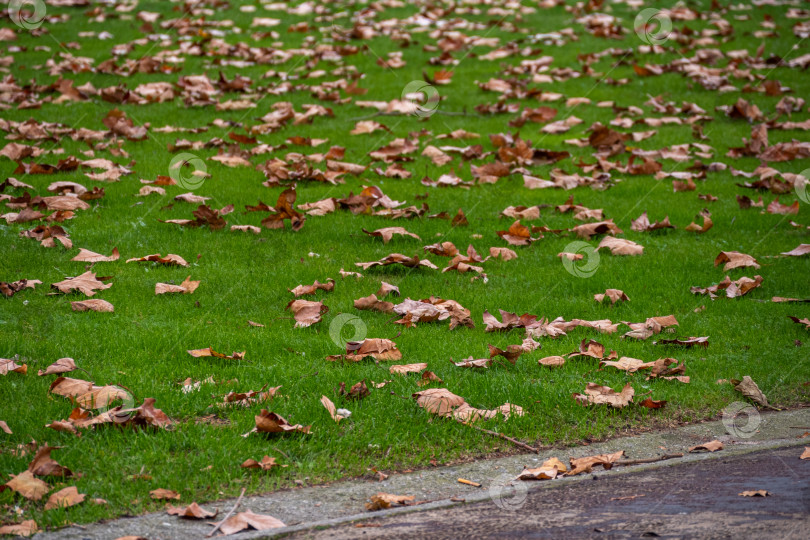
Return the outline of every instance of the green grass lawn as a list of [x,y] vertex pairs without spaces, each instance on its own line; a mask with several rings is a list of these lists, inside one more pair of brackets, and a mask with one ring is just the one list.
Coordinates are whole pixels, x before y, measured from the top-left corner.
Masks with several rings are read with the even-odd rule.
[[[709,171],[694,191],[673,192],[672,180],[610,172],[615,184],[606,190],[525,189],[519,173],[468,189],[424,187],[419,181],[454,171],[465,181],[475,180],[458,156],[441,168],[420,154],[425,146],[481,144],[485,152],[496,151],[488,135],[518,132],[509,125],[517,113],[480,115],[475,106],[495,103],[499,95],[477,87],[491,78],[522,81],[526,89],[563,94],[561,101],[509,98],[504,103],[559,109],[554,121],[576,116],[583,121],[564,134],[541,134],[543,124],[527,122],[518,133],[538,148],[572,153],[557,164],[526,166],[529,174],[548,180],[553,167],[587,176],[575,164],[596,162],[591,146],[579,148],[564,141],[585,137],[594,121],[607,125],[618,113],[595,103],[612,100],[616,107],[640,107],[645,113],[630,119],[663,117],[644,102],[653,96],[700,105],[713,119],[704,124],[705,140],[695,140],[690,124],[613,128],[621,132],[657,130],[653,137],[626,146],[650,151],[695,142],[712,146],[714,161],[751,173],[761,162],[756,156],[730,160],[725,153],[751,137],[751,123],[714,110],[744,97],[772,120],[781,97],[740,90],[765,78],[789,87],[796,99],[810,95],[807,71],[771,62],[724,73],[738,90],[719,94],[674,71],[643,78],[634,73],[633,64],[670,65],[703,50],[762,52],[762,59],[799,57],[808,46],[791,28],[808,18],[787,18],[787,7],[765,6],[736,11],[710,9],[708,0],[686,5],[731,23],[729,35],[704,34],[716,42],[692,43],[700,32],[719,28],[709,20],[673,21],[676,29],[696,32],[682,42],[666,41],[660,54],[644,54],[632,24],[638,10],[623,4],[605,4],[626,30],[623,39],[593,37],[565,6],[541,8],[519,15],[502,4],[470,5],[481,13],[432,13],[462,34],[499,40],[497,46],[466,46],[449,53],[459,64],[445,67],[428,64],[441,55],[435,23],[418,33],[413,18],[390,27],[390,21],[415,16],[423,1],[366,14],[369,26],[385,23],[373,39],[350,38],[342,44],[368,48],[339,61],[307,59],[297,54],[281,64],[232,65],[249,46],[293,50],[333,43],[331,26],[349,30],[363,4],[312,2],[329,17],[290,14],[253,3],[255,13],[240,11],[240,3],[202,3],[208,21],[233,21],[216,29],[160,28],[161,22],[179,17],[181,4],[141,0],[135,11],[117,14],[111,6],[47,7],[47,15],[69,14],[69,21],[47,20],[36,36],[3,19],[2,29],[15,29],[17,40],[0,42],[0,55],[13,57],[3,74],[30,88],[29,101],[48,100],[35,109],[2,101],[6,143],[12,140],[7,122],[57,122],[71,129],[105,130],[102,118],[116,106],[138,125],[150,124],[146,141],[120,140],[128,158],[99,147],[94,153],[135,171],[114,183],[93,182],[82,169],[53,175],[13,173],[18,164],[0,157],[0,179],[14,177],[35,189],[5,188],[6,195],[47,196],[52,181],[71,181],[104,188],[105,195],[64,223],[75,248],[47,247],[18,235],[39,223],[0,223],[0,281],[39,279],[43,284],[0,300],[0,358],[22,357],[29,373],[0,375],[0,417],[14,433],[0,436],[0,483],[25,470],[33,455],[18,456],[17,447],[33,440],[61,447],[52,457],[83,477],[48,483],[109,501],[50,511],[8,490],[0,493],[0,522],[34,519],[43,528],[162,509],[164,502],[150,500],[149,491],[162,487],[180,492],[184,504],[254,493],[369,474],[371,468],[389,472],[517,451],[512,445],[457,422],[433,417],[415,404],[416,376],[389,375],[389,362],[329,363],[324,357],[342,352],[330,337],[330,324],[341,312],[360,316],[370,338],[393,338],[407,363],[426,362],[448,389],[476,407],[491,409],[508,401],[524,408],[525,415],[477,424],[537,446],[568,445],[719,416],[726,405],[744,398],[721,380],[751,376],[776,408],[808,404],[808,331],[787,316],[810,317],[808,304],[771,302],[772,297],[810,298],[810,257],[773,257],[810,241],[810,204],[800,200],[798,215],[779,215],[737,206],[736,195],[762,196],[766,207],[777,195],[738,186],[758,179],[733,176],[730,170]],[[455,227],[443,219],[395,220],[341,210],[321,217],[309,216],[300,231],[263,229],[259,235],[229,231],[230,225],[259,225],[266,212],[244,212],[245,205],[274,204],[283,187],[266,187],[257,166],[291,152],[324,153],[333,145],[345,147],[344,161],[370,166],[336,186],[313,181],[297,182],[297,204],[356,193],[369,184],[380,187],[390,198],[452,215],[462,208],[470,225]],[[120,63],[162,53],[183,58],[176,73],[140,73],[127,77],[90,71],[62,74],[77,87],[89,82],[97,89],[162,81],[175,84],[182,75],[249,76],[255,88],[279,88],[283,71],[295,87],[290,93],[250,93],[255,109],[215,111],[214,106],[186,106],[182,99],[142,105],[111,103],[100,98],[52,103],[61,94],[46,91],[58,78],[45,63],[70,55]],[[256,136],[258,142],[277,147],[293,136],[329,139],[317,148],[293,145],[251,158],[252,167],[229,167],[212,160],[216,147],[188,151],[203,159],[210,177],[196,190],[214,209],[233,204],[226,229],[184,228],[158,220],[191,218],[196,205],[171,200],[188,189],[166,185],[166,196],[135,197],[142,183],[168,173],[176,140],[206,141],[246,132],[282,101],[331,107],[335,115]],[[566,230],[583,223],[553,210],[572,194],[577,204],[604,211],[624,232],[620,236],[645,246],[643,256],[614,256],[602,249],[597,272],[585,279],[567,272],[557,255],[578,238],[573,233],[549,234],[528,247],[510,246],[496,235],[514,221],[499,215],[509,205],[549,205],[531,225]],[[130,389],[137,405],[147,397],[177,423],[167,430],[98,426],[77,436],[44,427],[68,417],[74,405],[47,390],[55,378],[36,373],[61,357],[72,357],[81,369],[65,375]],[[459,369],[451,361],[486,357],[489,345],[521,344],[526,332],[485,333],[481,314],[501,310],[553,318],[644,322],[648,317],[674,315],[680,326],[646,340],[622,339],[626,325],[611,335],[577,327],[558,339],[538,338],[540,349],[484,370]],[[366,93],[353,101],[399,100],[406,84],[438,69],[453,70],[452,82],[437,88],[442,100],[433,116],[375,115],[376,109],[319,100],[307,86],[339,79],[335,69],[353,66]],[[471,311],[476,327],[449,330],[447,321],[403,327],[389,314],[354,309],[352,301],[378,291],[381,280],[399,286],[403,299],[452,298]],[[354,265],[397,253],[425,256],[422,247],[443,240],[487,254],[490,246],[513,248],[518,258],[484,262],[487,281],[456,272],[388,266],[361,270]],[[670,356],[685,362],[689,385],[602,367],[594,360],[575,357],[556,370],[538,366],[537,359],[574,352],[582,339],[595,339],[620,355],[650,361]],[[81,247],[106,255],[117,246],[122,259],[94,264],[92,271],[111,278],[112,287],[94,295],[115,305],[115,313],[73,312],[70,304],[84,295],[51,295],[50,284],[85,272],[87,264],[71,261]],[[664,409],[583,407],[572,398],[589,381],[619,389],[630,381],[637,395],[669,402]],[[335,278],[335,290],[314,295],[329,307],[322,323],[297,329],[286,306],[294,286]],[[368,152],[424,129],[416,151],[401,165],[413,175],[405,180],[381,176]],[[313,429],[309,435],[244,437],[262,407]],[[689,287],[715,284],[725,277],[763,276],[762,286],[739,298],[695,296]],[[89,144],[65,138],[15,141],[55,152],[22,161],[54,164],[70,155],[85,160]],[[551,70],[574,69],[582,76],[544,84],[505,70],[544,55],[552,56]],[[281,384],[280,397],[246,408],[216,408],[227,392],[257,390]],[[712,263],[720,251],[738,251],[754,256],[762,267],[725,271]],[[340,397],[337,386],[394,380],[358,403]],[[187,276],[202,282],[194,294],[154,295],[155,282],[179,283]],[[677,229],[632,232],[630,222],[645,211],[653,222],[668,216]],[[182,255],[190,268],[124,261],[154,253]],[[401,225],[422,239],[397,236],[387,245],[361,231]],[[708,349],[653,345],[658,338],[709,336]],[[244,460],[268,455],[289,466],[264,473],[239,467]],[[220,352],[246,351],[243,361],[192,357],[185,351],[209,346]],[[560,45],[532,42],[531,35],[572,29],[577,39]],[[683,230],[704,207],[710,211],[714,227],[702,235]],[[769,130],[769,144],[807,139],[807,130]],[[798,173],[810,167],[808,158],[766,163],[781,173]],[[597,304],[592,297],[610,287],[625,291],[630,302]],[[353,415],[336,425],[320,402],[323,394]],[[363,119],[385,123],[391,133],[348,134]],[[477,58],[509,43],[527,52],[493,60]],[[376,60],[399,50],[406,65],[397,69],[381,68]],[[188,378],[221,381],[184,394],[179,383]],[[152,31],[142,31],[138,10],[161,13]],[[665,172],[685,172],[694,162],[659,159]],[[435,139],[459,128],[482,135],[476,140]],[[255,16],[279,18],[275,28],[250,27]],[[577,58],[615,48],[592,62],[589,75]],[[203,58],[178,49],[196,43],[211,53]],[[112,47],[137,41],[130,52],[113,58]],[[162,125],[205,130],[196,132],[157,132]],[[806,104],[788,120],[801,123],[810,117]],[[340,279],[339,269],[363,272],[363,279]],[[592,104],[566,107],[566,98],[587,97]],[[725,71],[730,59],[722,56],[708,68]],[[215,100],[245,99],[243,94],[227,91]],[[287,31],[304,20],[312,28],[306,33]],[[793,192],[779,196],[784,205],[800,199]],[[605,78],[630,80],[627,85],[606,85]],[[608,159],[627,165],[629,151]],[[426,254],[441,270],[448,259]],[[493,163],[498,156],[491,154],[471,164]],[[210,39],[244,47],[227,50]],[[305,78],[317,69],[327,72],[320,78]],[[164,42],[143,38],[165,33]],[[107,20],[90,19],[93,8]],[[709,192],[716,202],[698,199]]]

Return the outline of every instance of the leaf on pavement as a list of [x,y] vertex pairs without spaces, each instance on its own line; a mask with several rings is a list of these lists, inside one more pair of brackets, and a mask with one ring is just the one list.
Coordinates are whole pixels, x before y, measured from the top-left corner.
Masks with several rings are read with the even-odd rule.
[[204,519],[216,516],[217,511],[211,512],[199,506],[196,502],[192,502],[191,504],[185,507],[177,507],[167,504],[166,510],[169,515],[175,515],[183,518],[194,519]]
[[114,306],[108,301],[100,299],[89,299],[87,300],[70,302],[72,311],[81,312],[87,311],[104,312],[114,312]]
[[697,452],[704,451],[713,452],[718,451],[723,449],[724,447],[723,443],[718,440],[714,440],[709,442],[689,448],[688,452]]

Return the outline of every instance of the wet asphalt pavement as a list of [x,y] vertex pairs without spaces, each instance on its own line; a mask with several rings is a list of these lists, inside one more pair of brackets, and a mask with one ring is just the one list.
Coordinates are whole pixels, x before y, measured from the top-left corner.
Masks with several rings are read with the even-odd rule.
[[[753,538],[810,539],[810,460],[799,460],[803,447],[792,447],[690,463],[648,471],[609,477],[597,472],[587,481],[558,486],[553,489],[522,490],[520,486],[492,492],[492,500],[442,509],[391,516],[378,520],[372,519],[319,531],[313,530],[300,532],[292,538],[431,538],[435,539],[480,538]],[[738,494],[749,490],[767,490],[769,497],[744,497]]]

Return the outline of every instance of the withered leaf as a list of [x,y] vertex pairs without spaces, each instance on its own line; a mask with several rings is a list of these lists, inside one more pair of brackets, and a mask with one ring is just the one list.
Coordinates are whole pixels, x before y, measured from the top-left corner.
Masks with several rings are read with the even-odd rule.
[[389,368],[389,373],[394,374],[404,375],[408,373],[418,373],[426,369],[427,369],[428,363],[416,363],[415,364],[395,365],[391,365]]
[[36,533],[40,530],[37,524],[34,520],[25,520],[19,523],[0,526],[0,535],[12,535],[26,537],[30,536]]
[[79,312],[87,311],[104,312],[114,312],[114,307],[109,301],[98,299],[88,299],[90,300],[76,301],[71,301],[71,310]]
[[766,497],[772,495],[766,490],[749,490],[738,493],[739,496],[748,497]]
[[346,342],[346,351],[345,355],[328,356],[326,359],[332,361],[343,360],[357,362],[369,356],[377,360],[395,361],[402,359],[402,354],[393,341],[385,338],[367,338],[362,341],[354,342],[352,341]]
[[714,266],[717,266],[722,263],[725,263],[723,270],[728,271],[735,268],[753,267],[757,269],[761,267],[752,256],[742,253],[734,251],[727,252],[723,251],[716,258],[714,262]]
[[610,236],[605,236],[599,244],[596,249],[598,251],[603,248],[609,249],[613,255],[643,255],[644,247],[629,240],[617,238]]
[[289,291],[296,297],[315,294],[319,290],[323,290],[328,292],[334,290],[335,283],[333,279],[329,278],[326,283],[321,283],[317,280],[311,285],[299,285]]
[[601,466],[605,469],[611,469],[614,463],[624,455],[624,450],[609,454],[603,454],[578,458],[569,458],[571,469],[564,475],[571,476],[591,472],[594,466]]
[[149,492],[151,498],[155,500],[178,500],[182,497],[178,492],[171,490],[162,488],[158,488]]
[[36,478],[31,471],[27,470],[13,477],[4,485],[8,488],[28,499],[38,501],[51,489],[48,484]]
[[266,515],[256,514],[249,510],[248,511],[236,513],[223,522],[219,529],[223,535],[231,535],[244,530],[254,529],[259,531],[285,527],[286,525],[281,521],[271,516]]
[[311,426],[303,426],[299,424],[293,425],[289,424],[286,419],[275,413],[262,408],[260,415],[255,416],[255,421],[256,425],[253,430],[244,435],[246,437],[252,433],[256,432],[261,433],[281,433],[298,432],[306,434],[310,432]]
[[13,282],[0,282],[0,293],[7,297],[11,297],[15,294],[27,288],[34,289],[36,285],[43,283],[38,280],[31,280],[23,279]]
[[42,376],[51,374],[68,373],[77,369],[74,359],[65,357],[67,358],[61,358],[49,366],[44,370],[39,370],[37,375]]
[[156,283],[155,288],[155,295],[173,293],[192,294],[199,286],[201,282],[199,281],[192,281],[188,275],[183,282],[179,285],[164,283]]
[[321,302],[317,302],[305,300],[294,300],[287,304],[286,309],[292,312],[295,320],[295,328],[303,328],[308,327],[321,321],[321,316],[329,311],[329,308]]
[[365,380],[363,380],[357,383],[355,383],[347,392],[346,387],[346,383],[342,382],[340,383],[339,394],[346,397],[350,399],[361,399],[367,397],[370,393],[365,383]]
[[594,295],[594,300],[600,303],[607,297],[611,300],[611,304],[615,304],[621,301],[630,301],[626,294],[622,291],[617,289],[606,289],[605,293],[599,293]]
[[[267,455],[265,455],[260,462],[254,459],[250,458],[244,461],[240,466],[242,468],[256,468],[260,469],[264,471],[268,471],[275,467],[280,467],[281,465],[276,462],[275,458]],[[286,468],[286,465],[282,466]]]
[[365,504],[368,511],[375,511],[389,508],[392,506],[402,506],[414,501],[415,496],[398,495],[383,493],[382,492],[370,497],[370,502]]
[[338,423],[347,417],[339,413],[338,413],[336,408],[333,402],[326,396],[322,394],[321,403],[326,409],[334,421]]
[[628,382],[620,392],[616,392],[612,388],[592,383],[588,383],[584,394],[574,394],[573,396],[576,401],[584,405],[596,404],[594,405],[606,404],[615,408],[622,408],[628,405],[632,401],[634,394],[634,390]]
[[86,496],[83,494],[78,493],[76,486],[69,486],[51,495],[45,505],[45,510],[49,510],[57,508],[64,508],[74,506],[84,501]]
[[22,374],[27,374],[27,364],[18,365],[15,361],[19,359],[16,355],[14,359],[4,359],[0,358],[0,375],[6,375],[11,372],[14,372]]
[[89,271],[73,278],[68,278],[60,282],[54,283],[51,286],[63,293],[69,293],[74,290],[80,291],[87,296],[92,297],[97,291],[110,288],[113,284],[105,284],[96,278],[96,273]]
[[381,237],[384,243],[387,244],[392,238],[394,234],[398,235],[409,236],[418,240],[421,240],[419,236],[406,230],[404,227],[388,227],[386,228],[378,229],[374,231],[369,231],[364,228],[362,230],[365,234],[376,237]]
[[409,268],[419,267],[423,266],[432,269],[437,269],[439,268],[430,261],[426,259],[422,260],[417,256],[411,257],[396,253],[393,253],[377,261],[355,263],[355,265],[365,270],[378,266],[385,266],[395,264],[400,264]]
[[704,451],[713,452],[718,451],[723,449],[724,447],[723,443],[718,440],[714,440],[709,442],[689,448],[688,452],[695,452]]
[[214,357],[223,359],[236,360],[240,360],[244,359],[246,351],[240,352],[234,352],[229,356],[215,351],[210,347],[202,349],[190,350],[187,351],[191,356],[196,357]]
[[50,476],[67,478],[73,475],[72,470],[57,463],[50,455],[52,451],[62,447],[51,447],[46,445],[39,448],[33,459],[29,464],[28,469],[33,475],[43,477]]
[[129,259],[125,262],[155,262],[166,265],[174,265],[188,267],[189,265],[183,258],[178,255],[168,253],[166,257],[163,257],[159,254],[153,254],[142,257]]
[[101,262],[109,262],[118,260],[120,256],[117,248],[113,248],[111,256],[106,256],[81,248],[80,249],[80,253],[70,260],[73,261],[94,263]]
[[196,502],[192,502],[191,504],[185,507],[176,507],[168,504],[166,508],[168,514],[190,519],[204,519],[216,516],[217,512],[211,512],[199,506]]
[[766,396],[761,391],[758,386],[751,377],[746,375],[741,381],[733,380],[731,381],[735,389],[736,390],[759,405],[767,407],[769,406]]

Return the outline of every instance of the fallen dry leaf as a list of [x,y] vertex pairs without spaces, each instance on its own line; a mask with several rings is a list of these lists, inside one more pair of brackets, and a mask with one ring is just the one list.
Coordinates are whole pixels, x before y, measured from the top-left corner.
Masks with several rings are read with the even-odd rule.
[[211,512],[199,506],[196,502],[192,502],[191,504],[185,507],[175,507],[170,504],[167,505],[166,510],[169,515],[175,515],[183,518],[196,519],[204,519],[216,516],[217,512]]
[[605,298],[609,298],[612,304],[622,301],[630,301],[626,294],[622,291],[617,289],[606,289],[605,293],[599,293],[594,295],[595,301],[601,303]]
[[128,259],[125,263],[136,262],[156,262],[160,264],[188,267],[189,265],[183,258],[178,255],[169,253],[166,257],[163,257],[159,254],[148,255],[143,257]]
[[759,405],[767,407],[769,406],[766,396],[761,391],[756,383],[748,376],[744,376],[742,380],[740,381],[732,379],[732,383],[735,389],[736,390]]
[[65,373],[73,371],[77,369],[74,359],[65,357],[67,358],[61,358],[49,366],[44,370],[39,370],[37,375],[41,376],[53,374]]
[[114,307],[110,302],[100,299],[88,299],[90,300],[76,301],[71,301],[71,310],[78,312],[90,311],[101,312],[114,312]]
[[772,495],[768,491],[764,490],[750,490],[748,491],[744,491],[738,494],[739,496],[748,497],[766,497]]
[[45,505],[45,510],[49,510],[57,508],[64,508],[74,506],[84,501],[86,496],[83,494],[78,493],[76,486],[69,486],[51,495]]
[[201,282],[199,281],[192,281],[189,276],[179,285],[163,283],[156,283],[155,288],[155,295],[170,293],[174,293],[191,294],[198,288]]
[[601,466],[605,469],[611,469],[614,463],[624,455],[624,451],[619,451],[609,454],[602,454],[593,456],[589,456],[581,458],[570,458],[571,470],[564,474],[567,476],[573,476],[578,474],[591,472],[592,468],[597,465]]
[[292,312],[295,320],[295,328],[303,328],[308,327],[321,321],[321,316],[329,311],[329,308],[321,302],[317,302],[305,300],[293,300],[287,305],[286,309]]
[[357,362],[369,356],[377,360],[396,361],[402,359],[402,354],[393,341],[388,339],[380,338],[367,338],[362,341],[356,342],[351,341],[346,343],[346,355],[339,355],[329,356],[325,359],[332,361],[343,360]]
[[427,369],[428,363],[414,363],[416,364],[397,365],[393,365],[389,367],[389,373],[394,374],[404,375],[408,373],[418,373],[426,369]]
[[11,297],[15,294],[27,288],[34,289],[36,285],[43,283],[38,280],[29,280],[23,279],[15,282],[0,282],[0,293],[7,297]]
[[45,445],[38,449],[33,459],[29,464],[28,469],[34,476],[46,477],[50,476],[62,478],[67,478],[73,475],[72,471],[68,468],[61,465],[51,458],[50,453],[55,450],[61,447],[52,447]]
[[714,440],[709,442],[689,448],[689,452],[695,452],[704,451],[713,452],[718,451],[723,449],[724,447],[723,443],[718,440]]
[[254,529],[259,531],[285,527],[286,525],[281,521],[271,516],[256,514],[249,510],[248,511],[236,513],[223,522],[219,529],[223,535],[231,535],[244,530]]
[[71,261],[94,263],[101,262],[110,262],[118,260],[120,258],[120,254],[117,248],[113,248],[111,256],[106,256],[81,248],[80,251]]
[[335,283],[333,279],[329,278],[326,283],[321,283],[317,280],[311,285],[299,285],[289,291],[296,297],[315,294],[319,290],[323,290],[328,292],[334,290]]
[[413,496],[388,494],[380,492],[370,497],[370,502],[365,504],[368,511],[375,511],[389,508],[392,506],[402,506],[414,501],[415,497]]
[[286,467],[286,465],[282,466],[276,462],[275,458],[265,455],[260,462],[254,459],[250,458],[244,461],[240,466],[242,468],[258,468],[264,471],[268,471],[275,467]]
[[333,402],[329,398],[324,395],[320,400],[322,404],[326,409],[329,413],[333,420],[338,423],[347,417],[338,413],[336,408]]
[[253,430],[244,435],[245,437],[255,432],[262,433],[281,433],[298,432],[306,434],[310,432],[311,426],[303,426],[299,424],[293,425],[289,424],[286,419],[275,413],[262,408],[260,415],[255,416],[255,421],[256,425]]
[[96,291],[110,288],[113,284],[105,284],[96,278],[96,274],[90,271],[88,271],[77,277],[72,278],[68,278],[60,282],[54,283],[51,286],[63,293],[69,293],[74,290],[77,290],[88,296],[92,297]]
[[4,359],[0,358],[0,375],[6,375],[11,372],[14,372],[22,374],[27,374],[27,364],[19,365],[14,361],[20,359],[16,356],[12,359]]
[[606,404],[616,408],[621,408],[627,406],[632,401],[634,394],[634,390],[629,382],[627,383],[620,392],[616,392],[612,388],[588,382],[584,394],[573,394],[575,400],[584,405],[595,404]]
[[179,500],[181,497],[179,493],[175,491],[162,488],[158,488],[149,492],[151,498],[155,500]]
[[19,523],[0,526],[0,535],[12,535],[26,537],[30,536],[36,533],[40,530],[37,524],[34,520],[26,520]]
[[210,347],[202,349],[190,350],[187,351],[191,356],[196,357],[214,357],[223,359],[234,360],[241,360],[245,357],[246,351],[240,352],[234,352],[229,356],[215,351]]
[[369,231],[364,228],[361,230],[366,234],[375,237],[381,237],[384,243],[387,244],[392,238],[394,234],[398,235],[409,236],[418,240],[422,240],[419,236],[406,230],[404,227],[388,227],[386,228],[378,229],[374,231]]
[[15,476],[5,484],[5,487],[10,489],[22,496],[30,500],[39,501],[51,489],[48,484],[36,478],[31,471],[27,470]]
[[752,267],[756,269],[760,268],[760,266],[752,256],[742,253],[734,251],[727,252],[723,251],[716,258],[714,262],[714,266],[717,266],[722,263],[725,263],[723,270],[726,271],[736,268]]

